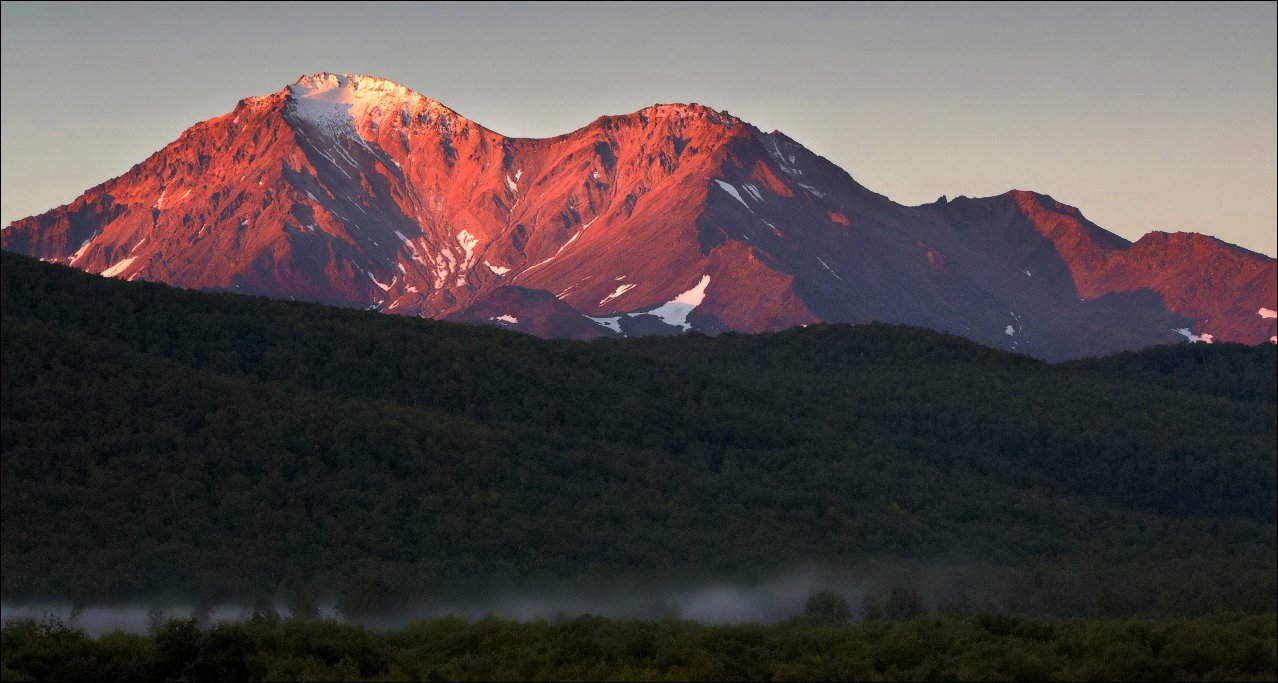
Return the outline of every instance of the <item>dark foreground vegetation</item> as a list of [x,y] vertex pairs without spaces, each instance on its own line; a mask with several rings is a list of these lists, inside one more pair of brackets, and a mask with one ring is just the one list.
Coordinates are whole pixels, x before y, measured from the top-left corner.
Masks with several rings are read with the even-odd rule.
[[[376,612],[409,598],[483,593],[497,587],[757,578],[808,562],[855,569],[869,563],[881,587],[899,586],[932,596],[925,572],[894,576],[892,566],[952,568],[951,590],[1014,614],[1064,617],[1193,616],[1223,611],[1272,613],[1275,602],[1275,348],[1185,345],[1057,366],[989,349],[951,336],[900,326],[816,326],[774,334],[555,343],[499,330],[107,279],[3,254],[0,587],[6,599],[147,600],[335,602],[345,615]],[[549,629],[573,627],[486,625],[462,629]],[[791,625],[774,633],[840,635]]]
[[916,617],[902,622],[822,623],[801,619],[774,625],[709,626],[677,621],[641,622],[585,617],[556,622],[519,623],[489,618],[472,623],[458,618],[419,622],[395,632],[378,632],[339,622],[281,621],[266,614],[249,622],[201,628],[193,620],[163,622],[147,636],[112,633],[93,639],[56,621],[10,623],[3,628],[2,680],[190,681],[525,680],[1012,680],[1032,681],[1141,680],[1275,680],[1275,616],[1219,615],[1188,620],[1028,620],[988,614],[964,620],[948,617]]

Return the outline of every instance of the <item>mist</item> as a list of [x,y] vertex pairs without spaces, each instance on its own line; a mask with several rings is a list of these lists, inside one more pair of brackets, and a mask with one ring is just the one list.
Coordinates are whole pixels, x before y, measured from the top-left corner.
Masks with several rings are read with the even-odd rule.
[[[908,586],[917,592],[927,609],[934,611],[960,596],[988,605],[996,596],[990,585],[963,579],[954,567],[915,568],[905,577],[891,571],[891,581],[878,572],[868,573],[807,566],[755,581],[732,580],[658,584],[648,588],[615,590],[547,589],[542,590],[508,589],[480,597],[424,600],[401,609],[353,618],[341,614],[333,603],[319,604],[319,617],[358,623],[379,630],[394,630],[416,621],[453,617],[475,621],[489,616],[521,622],[562,620],[587,615],[623,620],[686,620],[711,625],[778,622],[804,615],[805,602],[816,592],[829,591],[845,598],[856,620],[862,619],[864,598],[884,599],[891,587]],[[255,608],[247,603],[206,603],[142,601],[128,603],[73,606],[70,602],[0,601],[0,622],[53,617],[94,637],[113,631],[144,634],[169,618],[195,618],[204,625],[249,620]],[[282,599],[270,607],[284,619],[292,616]]]
[[709,582],[680,587],[669,585],[642,590],[601,592],[517,591],[502,592],[477,600],[425,604],[396,617],[412,620],[457,616],[472,619],[494,616],[519,621],[553,620],[590,614],[616,619],[655,620],[669,618],[701,622],[706,624],[771,623],[802,615],[805,601],[816,591],[830,591],[843,595],[850,605],[859,604],[865,593],[865,581],[817,568],[805,568],[755,582]]

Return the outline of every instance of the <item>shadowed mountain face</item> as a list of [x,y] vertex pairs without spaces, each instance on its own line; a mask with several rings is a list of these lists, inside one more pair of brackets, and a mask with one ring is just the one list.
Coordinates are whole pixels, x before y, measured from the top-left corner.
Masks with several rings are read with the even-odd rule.
[[505,138],[398,84],[372,77],[318,74],[270,95],[245,99],[229,114],[201,123],[125,174],[91,189],[72,203],[5,227],[2,248],[109,276],[378,309],[386,312],[505,325],[544,336],[566,337],[775,330],[813,322],[900,322],[952,332],[986,344],[1051,359],[1087,356],[1192,338],[1261,343],[1275,336],[1275,260],[1201,235],[1153,233],[1132,244],[1087,221],[1078,210],[1029,191],[906,208],[857,184],[846,172],[778,132],[765,133],[728,114],[697,105],[657,105],[626,116],[608,116],[564,136],[540,140]]

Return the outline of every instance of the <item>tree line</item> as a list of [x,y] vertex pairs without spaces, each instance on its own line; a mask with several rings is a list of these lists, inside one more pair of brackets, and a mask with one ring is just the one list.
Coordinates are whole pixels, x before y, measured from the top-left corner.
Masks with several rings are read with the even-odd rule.
[[192,619],[160,622],[146,636],[114,632],[95,638],[57,620],[11,622],[0,631],[0,679],[7,681],[68,680],[126,681],[507,680],[851,680],[882,681],[951,680],[1131,680],[1135,681],[1204,680],[1266,681],[1275,677],[1275,618],[1268,616],[1219,615],[1194,619],[1046,620],[987,614],[966,618],[919,615],[900,620],[879,619],[849,625],[804,617],[769,625],[708,626],[685,621],[620,621],[591,617],[521,623],[493,618],[471,621],[455,618],[418,622],[389,633],[333,621],[280,620],[274,613],[259,612],[250,621],[202,626]]

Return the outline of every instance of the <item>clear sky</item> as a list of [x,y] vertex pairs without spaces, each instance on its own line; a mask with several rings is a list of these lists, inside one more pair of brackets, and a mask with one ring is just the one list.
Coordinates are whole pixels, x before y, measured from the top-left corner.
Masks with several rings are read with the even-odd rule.
[[767,131],[778,129],[841,166],[865,186],[908,205],[931,201],[941,195],[989,196],[1014,188],[1038,190],[1079,208],[1095,222],[1132,240],[1151,230],[1203,232],[1272,256],[1276,251],[1278,64],[1275,3],[1140,4],[694,4],[640,3],[404,5],[355,3],[241,4],[154,3],[143,5],[4,2],[0,14],[0,218],[5,223],[62,204],[156,152],[195,122],[227,112],[243,97],[275,92],[305,73],[328,71],[370,74],[398,81],[505,135],[543,137],[575,130],[602,114],[628,113],[657,102],[694,102],[725,109]]

